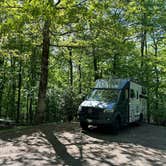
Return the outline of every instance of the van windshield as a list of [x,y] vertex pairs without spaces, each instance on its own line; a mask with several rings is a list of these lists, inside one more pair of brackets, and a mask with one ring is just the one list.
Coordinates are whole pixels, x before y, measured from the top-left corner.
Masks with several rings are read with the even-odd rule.
[[109,102],[113,101],[111,102],[116,102],[118,98],[119,92],[119,90],[115,89],[94,89],[91,94],[89,98],[88,99],[88,100],[93,101],[98,101]]

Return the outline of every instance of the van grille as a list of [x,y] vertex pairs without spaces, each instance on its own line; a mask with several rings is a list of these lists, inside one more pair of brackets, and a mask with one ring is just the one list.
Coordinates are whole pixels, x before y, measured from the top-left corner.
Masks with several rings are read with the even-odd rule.
[[97,120],[99,119],[103,111],[103,109],[101,108],[85,107],[82,107],[82,111],[81,112],[82,116],[84,116],[86,118]]

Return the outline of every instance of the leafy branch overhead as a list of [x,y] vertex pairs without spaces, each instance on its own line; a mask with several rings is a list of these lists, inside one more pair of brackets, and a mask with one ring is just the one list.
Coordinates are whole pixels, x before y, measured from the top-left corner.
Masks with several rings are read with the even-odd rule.
[[[69,120],[76,117],[78,106],[85,95],[88,95],[90,88],[94,86],[94,81],[99,78],[106,78],[111,75],[121,78],[132,78],[137,80],[148,88],[148,105],[149,109],[148,116],[154,119],[163,121],[161,115],[165,117],[166,76],[166,51],[165,47],[166,41],[166,19],[165,14],[166,9],[165,0],[133,0],[127,1],[102,0],[98,1],[94,0],[75,0],[1,0],[0,3],[0,118],[3,117],[14,119],[18,122],[37,123],[48,121],[62,121]],[[157,119],[157,115],[154,110],[160,110]]]

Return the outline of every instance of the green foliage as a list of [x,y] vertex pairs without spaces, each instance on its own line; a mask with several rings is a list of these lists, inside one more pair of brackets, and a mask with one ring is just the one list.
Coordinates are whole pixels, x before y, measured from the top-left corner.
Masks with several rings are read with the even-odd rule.
[[52,89],[48,89],[47,98],[47,107],[46,120],[49,121],[57,121],[55,122],[62,121],[69,121],[73,120],[77,118],[77,114],[78,106],[81,102],[82,100],[82,95],[79,95],[75,92],[71,91],[71,89],[65,89],[56,88]]
[[155,124],[162,125],[166,125],[166,108],[161,108],[157,110],[153,110],[152,113],[152,117]]
[[[22,1],[14,0],[4,0],[0,2],[0,101],[0,116],[9,117],[15,119],[17,107],[19,74],[21,74],[21,92],[20,111],[22,122],[32,123],[35,113],[37,105],[39,86],[39,79],[41,68],[41,55],[43,39],[43,30],[45,21],[50,19],[50,25],[49,29],[50,37],[50,49],[48,81],[46,121],[51,121],[70,120],[76,117],[77,109],[84,95],[88,94],[91,87],[93,87],[96,76],[99,78],[107,78],[110,74],[123,78],[132,78],[137,80],[148,88],[148,96],[149,106],[153,111],[149,110],[155,122],[161,124],[164,120],[165,114],[164,109],[159,108],[158,103],[164,108],[165,102],[162,97],[166,95],[165,75],[166,73],[165,24],[165,0],[137,0],[123,1],[119,0],[115,1],[111,0],[95,1],[97,0],[85,1],[80,1],[66,0],[62,1],[57,5],[52,1],[46,0],[42,1],[36,0],[26,0]],[[141,52],[141,47],[143,47],[143,52]],[[71,86],[71,79],[73,81]]]

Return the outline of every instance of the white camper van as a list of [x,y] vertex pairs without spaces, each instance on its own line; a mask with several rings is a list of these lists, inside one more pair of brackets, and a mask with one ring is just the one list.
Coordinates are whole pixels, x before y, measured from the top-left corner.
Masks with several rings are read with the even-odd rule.
[[120,127],[134,122],[139,122],[143,121],[146,117],[147,110],[146,89],[142,86],[130,80],[126,79],[112,79],[108,80],[100,79],[96,81],[96,84],[92,91],[90,96],[84,101],[80,104],[78,112],[81,126],[84,130],[88,129],[88,125],[93,125],[100,126],[107,125],[112,126],[113,129],[116,130],[120,129]]

